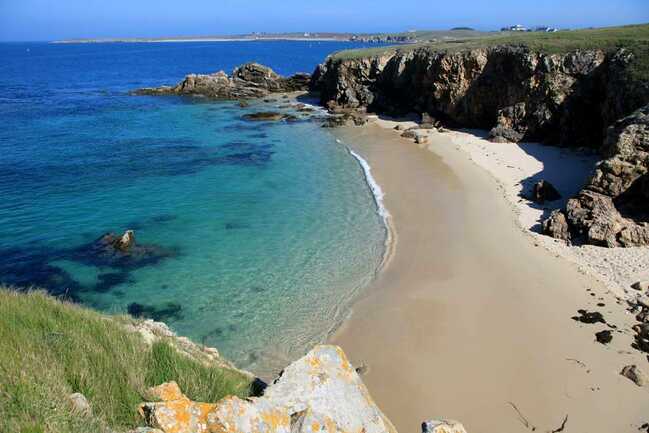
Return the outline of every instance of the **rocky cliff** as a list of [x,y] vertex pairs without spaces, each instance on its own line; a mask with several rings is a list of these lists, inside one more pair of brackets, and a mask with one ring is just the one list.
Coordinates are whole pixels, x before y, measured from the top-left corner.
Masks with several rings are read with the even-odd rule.
[[274,72],[271,68],[255,63],[248,63],[235,69],[231,75],[227,75],[224,71],[206,75],[202,74],[191,74],[175,86],[164,86],[153,88],[136,89],[133,93],[137,95],[163,95],[170,94],[202,96],[217,99],[240,99],[261,98],[273,93],[300,91],[307,90],[310,79],[310,74],[299,73],[289,77],[283,77]]
[[[488,129],[493,141],[538,141],[564,146],[602,149],[604,160],[583,192],[570,203],[565,212],[553,215],[555,221],[546,223],[548,234],[606,246],[647,245],[649,241],[646,216],[649,212],[649,203],[646,199],[648,161],[646,157],[648,139],[645,128],[646,109],[640,109],[649,103],[649,81],[633,73],[638,60],[638,53],[628,49],[606,50],[590,49],[551,54],[521,46],[504,45],[479,48],[434,50],[426,47],[366,57],[331,57],[316,69],[312,77],[311,89],[319,93],[322,104],[332,109],[351,108],[393,115],[418,112],[430,122],[452,126]],[[635,110],[641,110],[628,118]]]

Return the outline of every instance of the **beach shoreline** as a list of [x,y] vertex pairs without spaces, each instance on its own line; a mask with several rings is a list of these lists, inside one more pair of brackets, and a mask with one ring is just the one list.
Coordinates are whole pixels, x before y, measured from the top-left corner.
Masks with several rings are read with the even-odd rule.
[[[516,206],[508,199],[511,188],[471,158],[461,145],[469,141],[465,132],[431,133],[429,144],[417,145],[390,130],[398,123],[380,119],[363,128],[345,128],[338,133],[342,142],[367,160],[382,190],[399,239],[392,259],[355,304],[351,315],[329,340],[342,346],[356,365],[367,365],[368,372],[364,379],[372,395],[401,432],[416,429],[415,420],[438,415],[462,420],[469,431],[525,431],[519,409],[530,425],[547,432],[558,427],[567,415],[571,429],[596,432],[630,430],[643,424],[642,412],[649,404],[648,395],[618,373],[624,365],[647,363],[641,354],[630,350],[632,319],[626,314],[620,295],[565,258],[541,244],[536,235],[522,228],[530,215],[524,212],[516,213]],[[606,347],[593,339],[602,326],[582,325],[570,319],[580,309],[597,309],[598,303],[608,322],[618,327],[614,340]],[[610,403],[615,399],[624,409]]]

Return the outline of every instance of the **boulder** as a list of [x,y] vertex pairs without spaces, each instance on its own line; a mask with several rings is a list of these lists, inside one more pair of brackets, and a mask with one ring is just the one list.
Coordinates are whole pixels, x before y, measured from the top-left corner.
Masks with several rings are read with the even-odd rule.
[[92,410],[90,405],[88,401],[84,395],[80,393],[74,393],[69,395],[69,399],[72,405],[74,412],[84,416],[88,416],[92,415]]
[[542,230],[543,234],[548,235],[554,238],[560,239],[566,241],[570,241],[570,236],[568,224],[565,213],[560,210],[554,210],[549,218],[542,222]]
[[422,433],[466,433],[464,426],[460,423],[456,421],[450,420],[429,420],[422,423]]
[[223,70],[212,74],[191,74],[175,86],[163,86],[155,88],[145,88],[136,90],[132,93],[138,95],[162,95],[169,94],[203,96],[216,99],[228,99],[243,100],[253,98],[262,98],[272,93],[303,91],[307,90],[310,79],[310,74],[299,73],[289,77],[282,77],[266,66],[255,63],[248,63],[236,68],[229,77]]
[[565,212],[571,233],[585,243],[609,247],[649,246],[649,104],[630,115],[620,120],[608,129],[606,140],[602,147],[602,152],[606,159],[599,163],[585,187],[574,197],[568,201]]
[[417,134],[415,137],[415,143],[418,144],[427,144],[429,141],[429,137],[425,134]]
[[634,290],[646,292],[649,292],[649,280],[647,281],[639,281],[635,283],[631,286]]
[[561,197],[560,193],[557,190],[549,181],[545,180],[540,180],[534,184],[532,194],[532,201],[541,204],[545,203],[547,201],[554,201],[560,199]]
[[317,433],[323,430],[334,432],[396,433],[395,429],[373,401],[357,373],[338,346],[316,346],[311,352],[286,368],[277,380],[266,389],[262,397],[253,397],[244,400],[233,396],[227,397],[216,403],[195,403],[182,394],[176,383],[171,382],[151,389],[151,396],[162,401],[142,404],[139,409],[148,425],[168,433],[201,433],[216,432],[239,433]]
[[641,370],[635,365],[630,365],[624,367],[620,373],[623,376],[631,380],[637,385],[641,387],[649,386],[649,376]]

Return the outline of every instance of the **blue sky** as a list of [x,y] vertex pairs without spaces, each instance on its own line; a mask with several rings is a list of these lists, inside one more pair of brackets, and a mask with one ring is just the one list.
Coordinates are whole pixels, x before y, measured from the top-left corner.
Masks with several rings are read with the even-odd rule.
[[348,31],[355,32],[400,31],[411,29],[446,29],[456,26],[469,26],[489,31],[513,23],[567,27],[602,26],[649,22],[649,0],[460,0],[443,2],[432,0],[327,0],[323,1],[295,0],[184,0],[0,0],[0,40],[45,40],[82,37],[148,37],[178,35],[230,34],[258,31],[272,32],[289,31]]

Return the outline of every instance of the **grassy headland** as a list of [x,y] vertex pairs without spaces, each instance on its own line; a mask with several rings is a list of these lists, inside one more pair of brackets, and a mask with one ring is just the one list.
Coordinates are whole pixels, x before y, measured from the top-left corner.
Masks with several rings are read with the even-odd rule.
[[[5,288],[0,288],[0,412],[0,431],[26,433],[103,431],[106,426],[119,432],[135,426],[139,423],[136,407],[143,401],[148,387],[172,380],[178,382],[182,390],[193,400],[213,402],[227,395],[248,396],[251,379],[238,372],[204,363],[180,353],[168,342],[163,340],[147,345],[139,334],[128,330],[125,325],[133,320],[127,317],[108,317],[78,306],[58,301],[42,292],[19,293]],[[88,399],[93,415],[89,418],[75,412],[67,396],[78,391]]]
[[577,50],[600,49],[607,51],[612,51],[621,48],[625,48],[633,52],[635,57],[632,67],[635,75],[640,78],[649,79],[649,24],[639,24],[626,26],[556,32],[552,33],[536,32],[508,32],[478,36],[466,37],[451,41],[433,41],[399,46],[377,47],[373,48],[341,51],[331,56],[337,60],[347,60],[391,54],[398,52],[407,52],[417,49],[429,49],[433,51],[455,51],[470,49],[486,48],[499,45],[509,45],[526,46],[532,50],[550,54],[559,54]]

